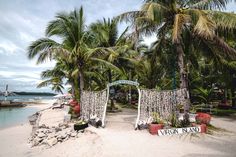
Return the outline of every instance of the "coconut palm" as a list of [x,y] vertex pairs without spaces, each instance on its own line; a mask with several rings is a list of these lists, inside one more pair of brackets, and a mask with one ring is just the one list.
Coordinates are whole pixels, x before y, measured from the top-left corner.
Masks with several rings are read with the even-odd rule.
[[[229,1],[230,0],[208,0],[204,1],[200,0],[146,0],[142,7],[140,11],[133,11],[125,13],[119,16],[118,19],[127,21],[131,22],[136,30],[138,30],[141,34],[150,35],[154,33],[156,34],[159,40],[165,40],[166,37],[170,37],[172,40],[172,44],[174,47],[175,52],[177,56],[180,76],[180,88],[187,88],[187,76],[186,65],[184,59],[186,53],[184,45],[184,36],[188,33],[192,40],[196,45],[195,49],[199,49],[201,47],[205,48],[203,52],[206,52],[206,48],[211,50],[210,53],[215,56],[222,56],[227,58],[236,56],[236,51],[227,44],[221,37],[222,32],[229,32],[235,30],[236,19],[236,15],[232,13],[226,13],[218,10],[224,9]],[[188,108],[186,105],[186,111]]]
[[[50,21],[46,29],[46,38],[42,38],[35,41],[29,46],[28,51],[28,57],[31,59],[37,57],[37,63],[41,63],[47,60],[52,60],[50,59],[59,60],[62,58],[60,54],[67,54],[67,57],[64,56],[64,61],[68,60],[71,62],[76,64],[76,69],[73,68],[74,72],[73,73],[79,75],[75,79],[77,83],[77,78],[79,78],[79,87],[80,91],[84,89],[84,74],[86,70],[91,66],[92,59],[99,51],[94,50],[92,45],[94,40],[91,34],[86,30],[85,21],[83,13],[83,9],[82,6],[79,10],[75,9],[75,10],[69,13],[63,12],[59,13],[55,16],[55,20]],[[60,42],[54,41],[51,37],[59,38]]]
[[[128,61],[125,58],[129,53],[130,48],[127,44],[126,40],[126,36],[125,36],[128,29],[127,27],[122,33],[119,37],[118,32],[118,24],[116,20],[112,19],[106,19],[104,18],[103,20],[99,20],[95,23],[90,24],[90,29],[94,36],[96,40],[97,45],[96,46],[100,48],[104,52],[103,60],[105,60],[106,61],[121,69],[117,72],[110,68],[107,69],[108,82],[111,83],[114,78],[113,77],[113,76],[118,74],[118,76],[124,75],[125,73],[124,68],[128,66],[124,63]],[[111,101],[111,109],[114,108],[114,103],[112,98]]]

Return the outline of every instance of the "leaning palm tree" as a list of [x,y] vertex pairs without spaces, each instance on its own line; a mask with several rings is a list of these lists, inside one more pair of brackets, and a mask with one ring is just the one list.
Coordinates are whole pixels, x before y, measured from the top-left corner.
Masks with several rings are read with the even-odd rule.
[[[172,44],[174,47],[176,55],[177,53],[178,64],[180,76],[180,88],[187,88],[187,78],[186,65],[184,60],[185,58],[184,36],[189,33],[191,40],[201,45],[196,46],[196,49],[203,45],[211,50],[212,50],[213,55],[220,55],[227,58],[236,56],[236,51],[232,48],[221,38],[221,33],[226,32],[235,31],[236,25],[236,15],[232,13],[226,13],[218,10],[225,9],[226,5],[231,0],[208,0],[204,1],[200,0],[146,0],[142,7],[140,11],[133,11],[125,13],[119,16],[118,19],[127,21],[131,22],[136,30],[141,34],[150,35],[154,33],[156,34],[159,40],[164,40],[169,36],[172,40]],[[186,106],[186,110],[188,110],[189,106]]]
[[[50,60],[54,59],[55,60],[59,60],[62,58],[62,54],[67,54],[67,57],[64,56],[64,61],[67,60],[76,64],[76,68],[72,74],[77,74],[77,78],[75,80],[79,79],[79,88],[81,92],[84,88],[84,74],[86,70],[90,67],[91,62],[91,58],[95,56],[95,52],[100,52],[92,50],[93,38],[90,33],[86,30],[85,21],[83,13],[83,9],[82,6],[79,10],[75,9],[75,10],[69,13],[63,12],[57,14],[54,20],[50,21],[46,29],[46,38],[42,38],[35,41],[29,46],[28,51],[28,56],[30,59],[37,58],[37,63],[41,63],[49,59]],[[50,37],[60,38],[61,42],[57,42]]]

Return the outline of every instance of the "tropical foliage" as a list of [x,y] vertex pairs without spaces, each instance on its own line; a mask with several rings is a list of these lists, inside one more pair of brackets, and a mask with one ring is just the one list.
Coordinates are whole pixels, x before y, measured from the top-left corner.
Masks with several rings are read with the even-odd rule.
[[[192,102],[208,103],[213,100],[212,95],[217,95],[219,91],[224,93],[222,97],[218,97],[218,101],[227,100],[232,100],[232,104],[236,107],[236,98],[235,94],[236,86],[236,45],[235,41],[236,23],[236,14],[222,11],[231,0],[145,0],[140,10],[127,12],[120,15],[112,19],[103,19],[86,26],[85,19],[82,6],[79,10],[76,9],[68,13],[64,12],[58,13],[53,20],[49,22],[45,33],[46,37],[37,40],[31,43],[28,50],[28,58],[37,58],[38,63],[42,63],[48,60],[56,60],[55,68],[42,72],[42,76],[43,82],[39,84],[39,87],[51,85],[52,89],[58,92],[62,92],[65,84],[70,84],[73,95],[79,99],[81,90],[100,90],[105,88],[107,83],[120,79],[138,80],[142,88],[155,88],[160,90],[164,89],[185,88],[189,89]],[[142,44],[143,37],[149,37],[156,36],[156,40],[149,46]],[[118,29],[118,24],[123,21],[127,22],[129,27],[122,31]]]

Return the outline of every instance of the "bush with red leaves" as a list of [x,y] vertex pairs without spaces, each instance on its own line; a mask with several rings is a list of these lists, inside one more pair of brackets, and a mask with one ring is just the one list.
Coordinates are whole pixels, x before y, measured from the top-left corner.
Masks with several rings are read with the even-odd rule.
[[77,105],[73,108],[75,114],[79,114],[80,112],[80,105],[79,104]]
[[196,118],[196,122],[200,124],[209,124],[211,120],[211,116],[209,114],[205,113],[197,113],[197,116],[194,118]]
[[73,107],[77,105],[79,103],[74,99],[70,101],[69,104]]
[[77,100],[74,99],[69,102],[69,103],[71,107],[73,112],[75,113],[73,114],[79,115],[80,113],[80,105],[77,101]]

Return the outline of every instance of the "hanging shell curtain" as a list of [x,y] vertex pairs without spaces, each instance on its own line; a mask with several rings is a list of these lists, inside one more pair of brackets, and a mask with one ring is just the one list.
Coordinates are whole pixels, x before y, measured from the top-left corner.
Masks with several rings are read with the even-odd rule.
[[[147,122],[148,118],[152,115],[153,112],[158,112],[162,119],[168,119],[172,113],[176,111],[176,108],[178,104],[184,105],[185,107],[188,102],[189,104],[189,95],[187,90],[186,89],[182,89],[163,91],[159,91],[147,89],[143,89],[141,90],[140,111],[140,115],[139,122]],[[105,108],[107,97],[107,90],[102,90],[104,91],[82,91],[81,100],[80,105],[81,103],[81,116],[84,120],[88,120],[91,116],[95,116],[101,120],[103,117],[103,115]]]
[[101,90],[103,91],[82,91],[81,99],[80,103],[81,107],[81,116],[84,120],[88,120],[90,117],[94,116],[100,119],[101,120],[104,112],[105,108],[104,109],[106,103],[107,91],[105,90]]
[[187,103],[189,103],[189,95],[187,90],[186,89],[182,89],[163,91],[159,91],[147,89],[142,89],[141,92],[140,112],[140,117],[139,121],[147,122],[148,119],[152,114],[154,112],[160,113],[159,114],[162,119],[168,119],[173,112],[176,111],[176,108],[178,104],[180,104],[184,106],[186,106]]

